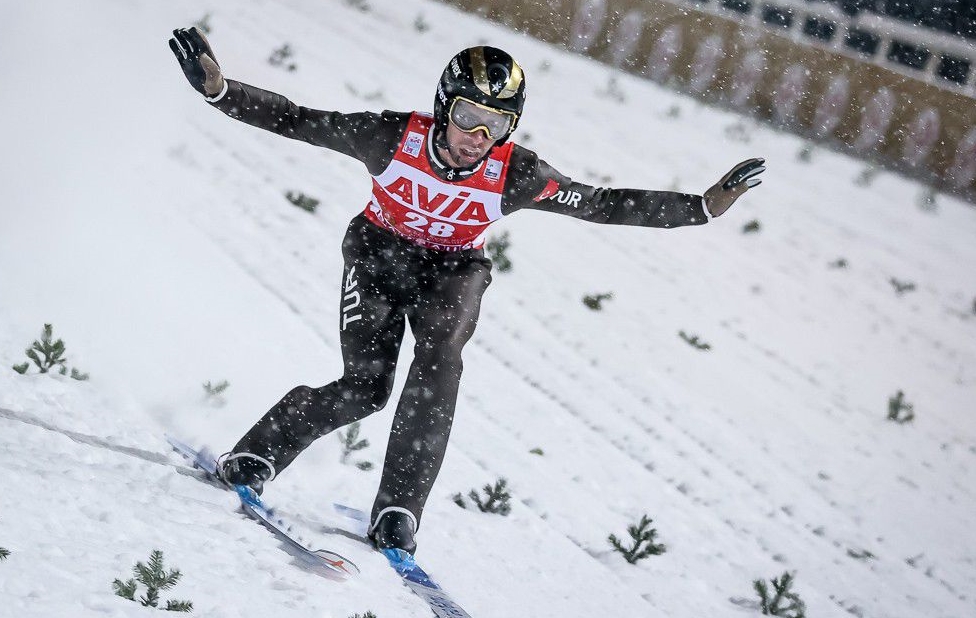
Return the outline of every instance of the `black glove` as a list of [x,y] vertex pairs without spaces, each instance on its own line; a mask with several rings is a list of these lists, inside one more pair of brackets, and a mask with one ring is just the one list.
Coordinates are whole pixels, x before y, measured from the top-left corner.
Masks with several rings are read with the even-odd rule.
[[195,26],[188,29],[173,30],[173,38],[169,39],[169,46],[174,53],[191,85],[200,93],[211,97],[220,93],[224,86],[224,80],[214,54],[205,37]]
[[709,214],[713,217],[719,216],[731,207],[734,201],[749,189],[758,185],[763,181],[755,177],[766,169],[764,165],[765,160],[761,158],[754,158],[739,163],[734,167],[714,185],[705,192],[704,197]]

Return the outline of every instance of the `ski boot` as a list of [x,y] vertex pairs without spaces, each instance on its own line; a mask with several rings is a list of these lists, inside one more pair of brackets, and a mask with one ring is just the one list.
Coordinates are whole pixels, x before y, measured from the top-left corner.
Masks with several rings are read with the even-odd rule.
[[382,553],[388,554],[387,550],[398,550],[404,552],[412,557],[416,550],[415,534],[417,527],[417,521],[414,515],[408,510],[398,507],[389,507],[382,510],[366,535]]
[[251,488],[258,497],[262,494],[264,482],[275,479],[275,471],[273,465],[265,458],[247,452],[226,454],[218,460],[217,472],[220,480],[233,489],[237,486],[245,486]]

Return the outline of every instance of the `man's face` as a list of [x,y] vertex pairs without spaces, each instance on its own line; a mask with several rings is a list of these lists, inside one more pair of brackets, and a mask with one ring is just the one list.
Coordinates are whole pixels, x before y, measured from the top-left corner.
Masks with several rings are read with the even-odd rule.
[[447,122],[446,137],[448,147],[445,158],[447,163],[453,167],[463,168],[471,166],[484,157],[496,142],[489,138],[486,131],[482,129],[471,132],[464,132],[458,129],[452,122]]

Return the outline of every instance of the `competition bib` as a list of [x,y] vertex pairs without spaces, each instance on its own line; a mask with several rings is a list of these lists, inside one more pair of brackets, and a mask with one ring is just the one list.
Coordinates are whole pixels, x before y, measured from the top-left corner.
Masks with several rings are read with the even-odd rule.
[[483,247],[488,225],[502,216],[501,207],[502,192],[512,150],[511,142],[494,149],[471,175],[457,182],[441,181],[432,169],[426,153],[432,134],[433,118],[427,114],[413,113],[393,159],[383,172],[372,177],[372,198],[365,213],[372,222],[426,248],[443,251],[458,251]]

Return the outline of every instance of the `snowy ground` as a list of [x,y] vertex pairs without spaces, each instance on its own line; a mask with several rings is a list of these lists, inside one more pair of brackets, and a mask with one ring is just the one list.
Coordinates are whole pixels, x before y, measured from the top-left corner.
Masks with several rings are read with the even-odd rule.
[[[283,93],[311,107],[353,110],[430,109],[434,84],[445,61],[468,44],[491,42],[512,52],[526,68],[530,96],[518,139],[558,168],[594,184],[702,191],[733,163],[750,156],[766,156],[765,184],[706,227],[670,231],[602,227],[538,213],[522,213],[492,228],[510,232],[514,271],[496,274],[477,333],[466,351],[466,375],[448,457],[425,514],[418,557],[474,617],[748,616],[754,581],[794,571],[809,616],[963,618],[976,614],[976,209],[940,196],[933,210],[918,207],[921,186],[886,173],[858,185],[865,164],[816,149],[809,164],[796,159],[804,143],[626,76],[615,75],[623,101],[606,96],[612,71],[429,1],[372,2],[364,12],[345,0],[0,3],[0,616],[146,616],[144,608],[113,595],[114,579],[158,548],[185,575],[166,598],[193,600],[196,615],[346,617],[372,610],[379,618],[429,616],[376,553],[315,532],[335,501],[368,507],[379,473],[340,465],[336,438],[319,441],[270,487],[266,497],[285,511],[301,515],[315,539],[339,546],[363,567],[363,577],[340,585],[296,568],[276,541],[234,511],[234,497],[177,472],[178,458],[167,453],[163,432],[225,449],[291,386],[324,384],[338,375],[339,242],[347,222],[367,201],[366,171],[343,156],[295,143],[232,121],[207,106],[187,84],[166,45],[169,31],[211,14],[211,41],[227,75]],[[17,375],[24,349],[51,322],[87,383],[57,376]],[[629,566],[605,537],[649,514],[668,552]],[[505,477],[516,499],[507,519],[457,508],[450,497]],[[393,406],[362,424],[371,445],[361,457],[379,465]],[[888,398],[902,389],[918,415],[911,424],[885,420]],[[282,196],[294,189],[322,199],[314,216],[292,206]],[[285,42],[293,49],[297,71],[274,68],[266,61]],[[201,384],[228,380],[223,405],[205,401]],[[599,292],[615,295],[600,313],[581,304],[581,296]],[[710,343],[700,352],[678,336],[680,330]],[[917,285],[897,295],[891,279]],[[757,219],[761,232],[744,235],[743,225]]]

